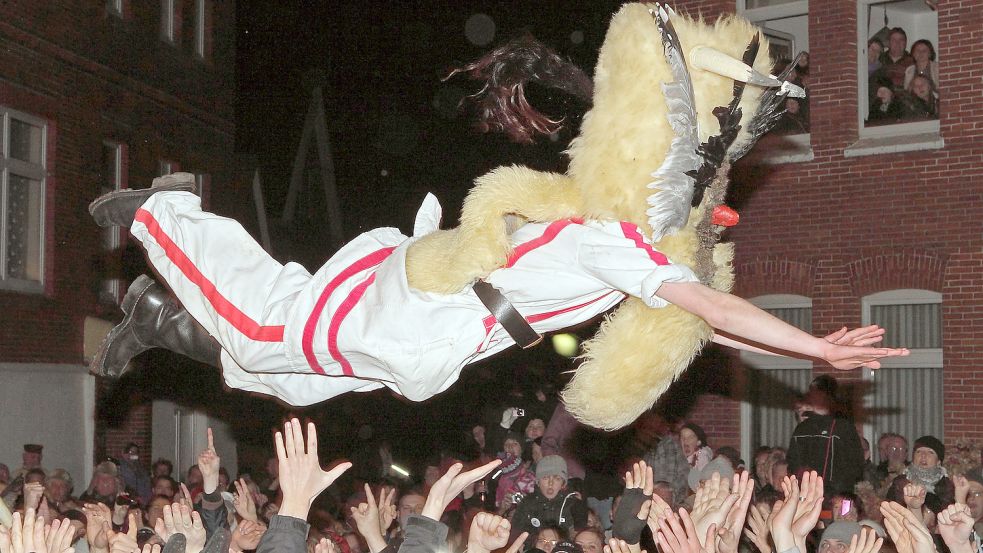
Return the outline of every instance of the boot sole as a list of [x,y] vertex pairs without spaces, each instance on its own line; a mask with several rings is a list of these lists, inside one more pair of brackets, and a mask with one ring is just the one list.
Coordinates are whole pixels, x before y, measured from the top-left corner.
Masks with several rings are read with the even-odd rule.
[[131,283],[121,304],[121,308],[125,315],[121,322],[110,331],[100,345],[90,365],[89,372],[94,375],[117,379],[127,372],[130,366],[129,361],[120,371],[109,371],[105,365],[110,347],[120,334],[126,331],[132,319],[133,309],[137,303],[156,282],[147,275],[141,275]]
[[177,183],[163,185],[142,189],[126,189],[110,192],[103,195],[91,202],[88,207],[89,213],[97,222],[101,226],[112,226],[112,223],[104,224],[96,213],[98,209],[109,202],[119,199],[123,199],[131,197],[138,197],[146,195],[149,199],[148,193],[152,193],[178,191],[183,191],[193,193],[197,193],[197,187],[195,182],[179,182]]

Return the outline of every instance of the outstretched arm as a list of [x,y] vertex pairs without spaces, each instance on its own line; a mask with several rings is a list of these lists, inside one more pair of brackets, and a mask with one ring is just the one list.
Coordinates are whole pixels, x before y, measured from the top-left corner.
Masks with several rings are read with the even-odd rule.
[[908,350],[903,348],[877,348],[866,346],[841,345],[808,334],[758,308],[752,304],[738,297],[718,291],[695,282],[664,282],[655,294],[665,300],[702,318],[714,328],[731,336],[736,342],[753,344],[762,348],[794,353],[824,360],[837,369],[847,370],[865,366],[875,369],[880,367],[879,358],[908,355]]

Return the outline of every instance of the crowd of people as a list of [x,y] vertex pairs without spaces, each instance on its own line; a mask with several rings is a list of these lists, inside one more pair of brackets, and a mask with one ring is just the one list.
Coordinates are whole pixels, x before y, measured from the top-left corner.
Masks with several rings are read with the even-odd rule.
[[837,411],[835,380],[819,376],[795,405],[796,425],[789,444],[758,448],[748,466],[734,447],[713,447],[704,429],[688,421],[669,423],[662,416],[646,416],[636,425],[630,444],[618,456],[606,458],[607,474],[597,473],[597,463],[577,458],[568,442],[576,423],[559,403],[550,416],[516,407],[504,407],[499,421],[472,426],[472,451],[446,452],[427,463],[418,482],[395,478],[390,466],[370,471],[350,470],[352,462],[338,462],[325,472],[319,460],[315,426],[292,419],[274,437],[275,452],[263,470],[231,479],[208,431],[208,445],[179,483],[170,462],[161,458],[149,468],[141,465],[138,445],[129,443],[118,458],[97,464],[90,484],[80,494],[68,472],[43,468],[41,445],[25,445],[21,468],[13,472],[0,464],[0,553],[131,553],[182,552],[447,553],[502,551],[544,553],[876,553],[882,549],[906,553],[967,553],[983,551],[983,477],[979,464],[948,473],[944,443],[932,436],[921,436],[910,446],[905,436],[886,432],[877,441],[878,464],[872,462],[870,445],[858,436],[854,422]]
[[913,42],[909,53],[907,34],[901,27],[894,27],[887,36],[887,45],[876,36],[868,40],[867,46],[868,60],[868,89],[869,95],[867,124],[891,124],[904,121],[939,119],[939,72],[935,48],[929,40],[922,39]]

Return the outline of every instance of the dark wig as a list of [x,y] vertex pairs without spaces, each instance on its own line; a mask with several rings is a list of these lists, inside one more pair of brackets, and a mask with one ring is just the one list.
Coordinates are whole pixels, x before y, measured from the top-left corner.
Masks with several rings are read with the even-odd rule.
[[475,61],[453,70],[447,78],[462,72],[472,79],[485,82],[481,90],[469,97],[475,105],[478,112],[476,127],[483,132],[498,131],[506,133],[513,141],[526,143],[531,142],[536,134],[551,134],[561,128],[562,120],[554,120],[536,111],[525,98],[525,85],[530,81],[549,88],[558,89],[591,104],[593,88],[590,78],[572,62],[561,57],[528,34],[511,41]]

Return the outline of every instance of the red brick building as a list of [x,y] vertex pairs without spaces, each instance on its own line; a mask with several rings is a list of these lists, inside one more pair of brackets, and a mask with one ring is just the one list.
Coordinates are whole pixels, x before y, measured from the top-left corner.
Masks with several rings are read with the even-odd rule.
[[45,443],[45,465],[68,468],[80,482],[94,456],[104,451],[115,455],[125,440],[143,442],[149,457],[150,406],[138,409],[125,429],[101,431],[93,418],[97,394],[95,380],[86,373],[84,351],[107,327],[97,321],[117,318],[116,303],[127,283],[118,278],[123,235],[103,231],[91,223],[85,206],[102,191],[116,187],[146,187],[154,176],[180,169],[198,174],[206,193],[228,189],[236,171],[234,149],[235,2],[207,0],[164,0],[157,2],[106,0],[98,2],[6,2],[0,5],[0,145],[0,214],[0,306],[0,418],[6,422],[0,432],[0,461],[19,465],[20,443]]
[[[820,2],[776,0],[678,0],[678,7],[710,17],[739,11],[762,26],[774,41],[811,53],[807,78],[811,132],[787,139],[780,154],[759,152],[733,169],[731,203],[741,213],[741,222],[725,238],[736,242],[736,293],[817,334],[873,321],[891,329],[887,342],[914,348],[912,357],[889,364],[879,374],[839,373],[853,391],[854,414],[869,439],[885,431],[898,431],[912,441],[922,433],[936,433],[950,446],[960,440],[983,441],[983,369],[983,220],[978,211],[983,204],[983,119],[980,89],[983,66],[973,62],[983,18],[976,2],[938,2],[937,12],[921,1],[878,3],[869,0]],[[802,390],[821,366],[746,358],[747,363],[734,362],[730,400],[703,395],[690,417],[705,427],[714,445],[742,446],[745,457],[755,445],[785,445],[793,426],[789,389]],[[916,39],[930,39],[938,54],[940,118],[879,126],[866,123],[868,106],[867,40],[882,27],[905,28],[909,48]]]

